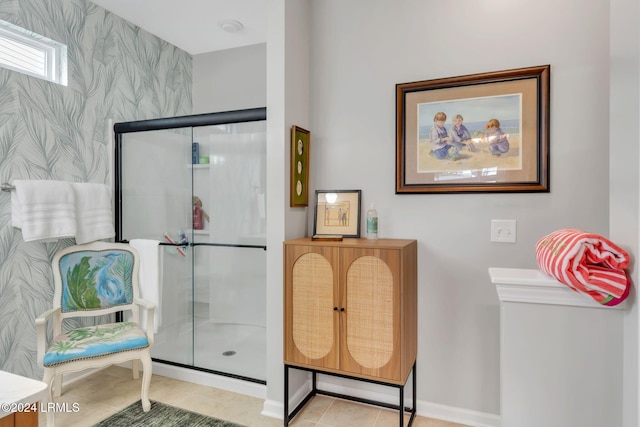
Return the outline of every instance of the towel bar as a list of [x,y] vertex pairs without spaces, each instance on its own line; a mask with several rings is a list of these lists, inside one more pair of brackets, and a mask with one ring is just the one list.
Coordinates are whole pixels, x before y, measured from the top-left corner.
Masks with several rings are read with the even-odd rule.
[[15,188],[13,185],[6,183],[4,183],[0,185],[0,189],[3,191],[8,192],[15,190]]

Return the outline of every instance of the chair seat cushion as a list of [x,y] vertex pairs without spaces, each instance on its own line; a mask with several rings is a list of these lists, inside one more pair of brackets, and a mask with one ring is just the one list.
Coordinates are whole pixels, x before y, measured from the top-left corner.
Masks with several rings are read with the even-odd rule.
[[120,322],[79,328],[68,331],[55,337],[44,357],[43,362],[44,366],[51,366],[81,359],[95,358],[115,353],[144,348],[149,346],[149,342],[145,333],[135,322]]

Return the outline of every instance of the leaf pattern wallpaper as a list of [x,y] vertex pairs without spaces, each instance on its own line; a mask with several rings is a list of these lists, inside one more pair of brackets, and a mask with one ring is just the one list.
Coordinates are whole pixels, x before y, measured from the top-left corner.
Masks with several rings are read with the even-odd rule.
[[[0,68],[0,184],[17,179],[48,179],[111,184],[111,169],[112,123],[192,114],[192,56],[86,0],[1,0],[0,5],[0,19],[67,45],[68,87]],[[35,318],[52,306],[53,290],[51,260],[56,251],[75,243],[74,239],[64,239],[54,243],[23,242],[21,231],[10,226],[10,193],[0,192],[0,369],[33,378],[42,378],[42,370],[37,367]],[[86,326],[78,321],[75,327]]]

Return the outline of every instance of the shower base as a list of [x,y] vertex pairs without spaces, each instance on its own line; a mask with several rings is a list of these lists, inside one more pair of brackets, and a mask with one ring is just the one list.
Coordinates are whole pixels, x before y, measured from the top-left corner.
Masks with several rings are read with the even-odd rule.
[[260,382],[266,381],[266,328],[262,326],[234,323],[221,323],[213,322],[203,319],[195,318],[195,329],[181,325],[162,325],[151,350],[151,354],[154,359],[211,371]]

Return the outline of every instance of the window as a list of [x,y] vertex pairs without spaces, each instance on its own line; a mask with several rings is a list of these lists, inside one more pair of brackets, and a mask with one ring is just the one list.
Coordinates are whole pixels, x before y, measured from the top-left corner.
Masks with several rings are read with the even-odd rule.
[[0,66],[19,72],[54,82],[63,85],[67,85],[67,46],[2,20],[0,20]]

